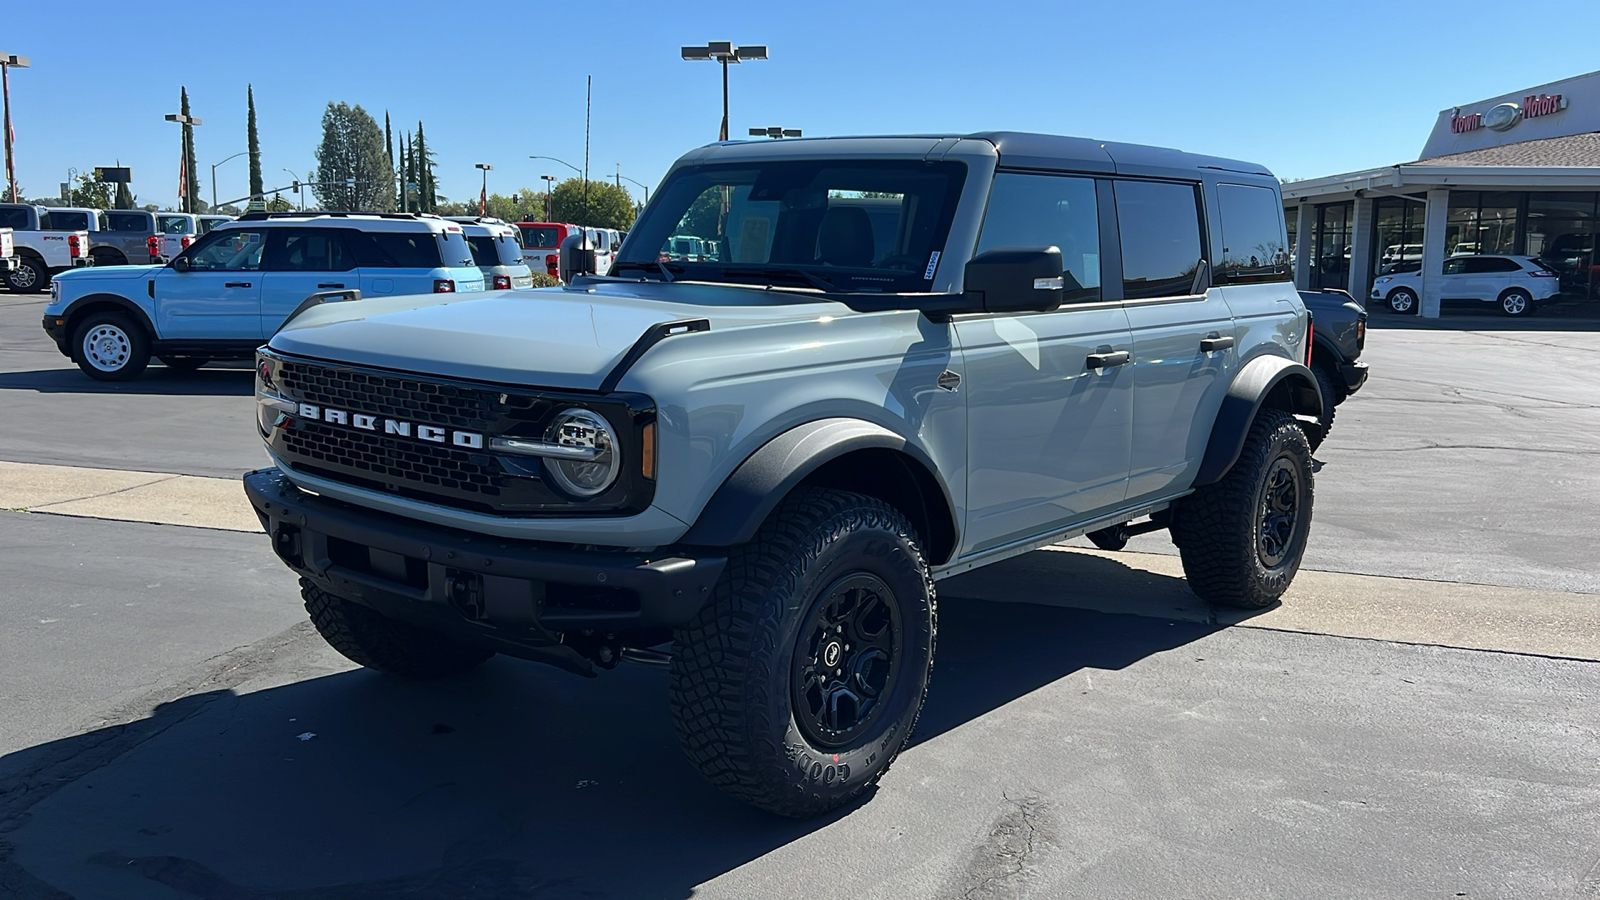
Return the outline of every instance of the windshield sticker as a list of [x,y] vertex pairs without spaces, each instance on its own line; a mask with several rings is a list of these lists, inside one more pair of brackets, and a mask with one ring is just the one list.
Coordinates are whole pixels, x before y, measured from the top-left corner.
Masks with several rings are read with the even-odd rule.
[[940,251],[935,250],[931,252],[929,261],[925,270],[924,280],[931,280],[934,276],[938,260],[940,256]]

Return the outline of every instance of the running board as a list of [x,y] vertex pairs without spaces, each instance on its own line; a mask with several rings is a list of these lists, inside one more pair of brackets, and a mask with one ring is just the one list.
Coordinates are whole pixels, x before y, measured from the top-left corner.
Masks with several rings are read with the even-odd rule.
[[1094,531],[1128,522],[1165,509],[1174,501],[1193,492],[1185,491],[1175,495],[1103,516],[1039,538],[1035,538],[985,551],[969,558],[959,560],[932,570],[931,577],[936,581],[967,572],[979,567],[1020,555]]

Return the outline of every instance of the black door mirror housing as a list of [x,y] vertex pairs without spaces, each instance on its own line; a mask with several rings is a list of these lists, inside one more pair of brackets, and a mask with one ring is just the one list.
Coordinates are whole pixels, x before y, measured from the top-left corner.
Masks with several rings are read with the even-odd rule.
[[184,273],[190,271],[190,266],[188,258],[180,255],[172,260],[169,264],[170,268],[177,272]]
[[1061,249],[1052,246],[1043,248],[1027,247],[1009,247],[992,249],[976,256],[967,263],[964,272],[964,304],[969,312],[1003,313],[1046,312],[1059,308],[1065,296],[1064,271]]

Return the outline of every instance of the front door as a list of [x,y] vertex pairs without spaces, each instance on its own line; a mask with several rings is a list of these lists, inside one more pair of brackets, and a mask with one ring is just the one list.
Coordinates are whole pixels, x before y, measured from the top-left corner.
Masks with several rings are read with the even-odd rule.
[[360,274],[338,228],[275,228],[267,246],[265,282],[259,326],[262,338],[270,337],[313,294],[324,291],[359,288]]
[[154,301],[159,338],[169,340],[235,340],[259,338],[262,289],[262,264],[266,235],[265,230],[229,229],[214,232],[183,254],[190,270],[181,272],[169,266],[156,274]]
[[1048,534],[1116,509],[1125,499],[1133,409],[1133,374],[1125,363],[1132,351],[1127,317],[1120,304],[1102,301],[1099,222],[1095,180],[1074,176],[1002,172],[996,175],[977,249],[1056,246],[1063,252],[1067,301],[1057,311],[1016,315],[958,316],[955,325],[965,359],[966,379],[959,389],[966,394],[969,420],[968,514],[962,551],[969,554]]

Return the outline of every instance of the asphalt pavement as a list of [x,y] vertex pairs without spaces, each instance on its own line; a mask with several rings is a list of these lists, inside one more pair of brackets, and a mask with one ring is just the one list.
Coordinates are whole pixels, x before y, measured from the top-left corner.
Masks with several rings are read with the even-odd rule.
[[[1588,465],[1600,451],[1596,332],[1501,330],[1482,328],[1376,328],[1368,341],[1374,381],[1342,408],[1332,437],[1320,452],[1313,545],[1291,603],[1258,617],[1219,616],[1187,596],[1164,537],[1147,536],[1122,554],[1043,551],[942,584],[939,651],[927,706],[912,745],[864,804],[814,822],[779,821],[722,797],[698,778],[675,747],[661,670],[628,665],[592,681],[503,657],[462,678],[416,685],[358,670],[326,647],[304,621],[293,580],[257,533],[125,521],[40,494],[39,467],[0,467],[0,498],[27,472],[42,511],[0,514],[0,898],[761,897],[1600,897],[1600,665],[1594,503],[1600,490]],[[37,326],[42,301],[0,294],[0,461],[224,478],[259,465],[247,369],[150,374],[126,387],[91,383],[50,346]],[[189,482],[135,477],[136,491]]]

